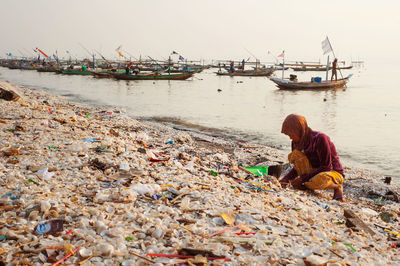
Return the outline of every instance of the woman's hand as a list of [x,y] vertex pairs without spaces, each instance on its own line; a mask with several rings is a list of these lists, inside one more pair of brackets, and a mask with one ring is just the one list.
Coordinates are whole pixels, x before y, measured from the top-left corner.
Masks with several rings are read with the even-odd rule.
[[297,178],[291,181],[290,182],[293,187],[293,188],[303,190],[307,189],[306,188],[303,183],[302,179],[299,177],[297,177]]

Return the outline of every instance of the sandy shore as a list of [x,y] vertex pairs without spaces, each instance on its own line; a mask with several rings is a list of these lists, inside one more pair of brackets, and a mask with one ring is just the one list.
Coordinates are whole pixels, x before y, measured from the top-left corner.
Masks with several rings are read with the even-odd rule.
[[[271,165],[286,161],[284,153],[270,147],[238,144],[231,141],[189,132],[182,132],[160,124],[135,121],[121,111],[95,108],[78,103],[69,102],[64,98],[41,91],[1,82],[0,87],[18,92],[25,101],[0,101],[1,148],[0,166],[0,261],[10,265],[50,265],[70,254],[65,263],[88,265],[108,265],[173,264],[181,262],[220,265],[303,265],[307,263],[319,265],[400,265],[399,251],[391,245],[398,242],[395,232],[399,232],[397,186],[382,183],[384,177],[365,170],[345,166],[344,203],[331,200],[332,192],[313,193],[280,188],[273,176],[257,178],[239,168],[250,165]],[[56,235],[33,233],[37,223],[60,218],[65,224]],[[199,255],[193,258],[171,258],[151,256],[146,254],[180,254]],[[352,210],[357,216],[349,219],[344,216],[344,210]],[[212,256],[226,259],[211,260]]]

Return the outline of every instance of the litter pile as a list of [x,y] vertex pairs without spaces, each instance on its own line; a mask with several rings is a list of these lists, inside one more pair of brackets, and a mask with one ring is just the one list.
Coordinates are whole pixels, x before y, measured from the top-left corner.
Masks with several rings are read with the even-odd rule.
[[40,90],[0,83],[3,90],[18,90],[24,102],[4,99],[0,103],[0,262],[11,265],[57,265],[64,262],[82,265],[161,265],[165,264],[228,265],[304,264],[311,265],[392,265],[400,263],[397,246],[399,242],[399,208],[398,187],[383,183],[382,177],[366,171],[346,167],[344,191],[346,203],[332,201],[330,192],[313,193],[282,188],[266,166],[279,165],[285,161],[285,155],[272,148],[244,143],[236,143],[203,135],[178,131],[166,126],[136,121],[118,110],[105,110],[71,102]]

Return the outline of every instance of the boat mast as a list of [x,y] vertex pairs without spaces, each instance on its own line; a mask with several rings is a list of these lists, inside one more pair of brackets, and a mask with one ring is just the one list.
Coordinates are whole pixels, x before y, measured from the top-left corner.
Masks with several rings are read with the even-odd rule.
[[282,71],[282,79],[284,79],[284,75],[285,63],[284,58],[285,60],[285,55],[284,50],[282,54],[283,56]]
[[326,81],[328,81],[329,66],[329,54],[327,58],[326,73]]
[[[336,57],[336,56],[334,52],[333,48],[329,40],[328,35],[325,40],[322,42],[322,46],[324,51],[324,54],[329,53],[331,51],[335,59]],[[341,71],[339,67],[338,71],[339,70],[342,80],[343,78],[343,76]]]

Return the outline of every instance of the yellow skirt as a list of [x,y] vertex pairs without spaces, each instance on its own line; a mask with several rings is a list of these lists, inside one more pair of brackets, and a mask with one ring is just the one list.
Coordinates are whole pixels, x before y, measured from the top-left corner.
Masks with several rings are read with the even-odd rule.
[[[304,184],[306,187],[312,190],[320,190],[325,189],[334,183],[335,184],[343,184],[344,180],[343,176],[339,173],[335,171],[329,171],[325,172],[321,172],[314,176],[306,182]],[[299,176],[313,172],[316,169],[313,169],[306,155],[298,150],[295,150],[288,155],[289,162],[294,165],[294,168]]]

